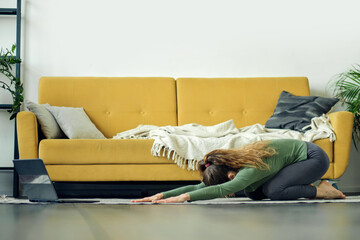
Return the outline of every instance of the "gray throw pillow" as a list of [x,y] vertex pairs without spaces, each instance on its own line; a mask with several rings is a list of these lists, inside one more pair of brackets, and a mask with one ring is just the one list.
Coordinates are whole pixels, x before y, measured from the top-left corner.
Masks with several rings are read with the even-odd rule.
[[96,127],[92,122],[85,112],[83,108],[62,107],[52,106],[47,106],[47,108],[55,118],[60,127],[65,134],[69,139],[107,139]]
[[335,98],[329,98],[313,96],[295,96],[288,92],[284,91],[280,94],[276,107],[272,116],[268,120],[265,125],[266,128],[288,129],[295,130],[301,132],[305,132],[304,127],[311,124],[311,118],[318,117],[329,112],[332,108],[339,100]]
[[64,134],[60,128],[52,114],[46,109],[46,106],[51,106],[48,104],[39,104],[32,102],[28,100],[25,100],[25,107],[30,111],[34,113],[39,123],[41,129],[43,133],[46,138],[51,139],[65,138]]

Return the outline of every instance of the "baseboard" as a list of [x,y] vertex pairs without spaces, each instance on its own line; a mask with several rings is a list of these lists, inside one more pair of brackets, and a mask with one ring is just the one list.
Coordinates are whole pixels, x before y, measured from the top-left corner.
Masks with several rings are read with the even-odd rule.
[[346,186],[338,185],[339,189],[340,190],[345,193],[360,193],[360,187],[358,186]]

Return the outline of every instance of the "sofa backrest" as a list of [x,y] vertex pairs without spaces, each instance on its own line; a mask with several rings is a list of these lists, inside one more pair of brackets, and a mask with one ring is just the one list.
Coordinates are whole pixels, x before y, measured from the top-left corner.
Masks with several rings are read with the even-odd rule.
[[191,123],[197,123],[205,125],[213,125],[231,119],[233,119],[238,128],[258,123],[265,124],[268,118],[272,115],[281,92],[285,90],[295,95],[302,96],[309,96],[309,86],[307,77],[283,77],[281,78],[180,78],[176,80],[177,88],[178,112],[178,124],[181,125]]
[[161,126],[168,125],[177,125],[176,100],[176,88],[174,78],[126,77],[41,77],[39,84],[39,104],[48,103],[54,106],[79,107],[83,107],[88,116],[96,126],[106,137],[111,138],[117,133],[137,127],[140,124],[148,124]]
[[281,91],[285,90],[295,95],[309,96],[309,86],[307,77],[257,78],[180,78],[175,81],[173,78],[145,77],[41,77],[39,84],[39,104],[48,103],[53,106],[82,107],[95,125],[106,137],[111,138],[119,132],[125,131],[136,127],[140,124],[148,124],[161,126],[170,125],[181,125],[189,123],[197,123],[205,125],[213,125],[233,118],[238,128],[258,123],[265,124],[266,120],[272,115]]

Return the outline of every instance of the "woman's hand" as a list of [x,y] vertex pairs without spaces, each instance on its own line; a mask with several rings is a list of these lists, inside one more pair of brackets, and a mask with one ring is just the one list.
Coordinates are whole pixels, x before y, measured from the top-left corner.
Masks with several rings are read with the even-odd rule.
[[182,203],[186,201],[190,200],[190,195],[187,193],[174,197],[167,198],[165,199],[152,201],[155,203]]
[[159,193],[150,197],[142,198],[144,199],[131,200],[131,202],[153,202],[159,200],[164,198],[162,197],[164,197],[162,193]]

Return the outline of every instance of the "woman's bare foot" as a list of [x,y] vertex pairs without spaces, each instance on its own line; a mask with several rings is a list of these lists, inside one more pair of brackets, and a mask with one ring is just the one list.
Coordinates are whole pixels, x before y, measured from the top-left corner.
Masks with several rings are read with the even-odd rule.
[[345,199],[346,197],[343,193],[332,186],[329,182],[325,181],[321,181],[319,185],[315,188],[317,188],[317,191],[316,198],[321,199]]

